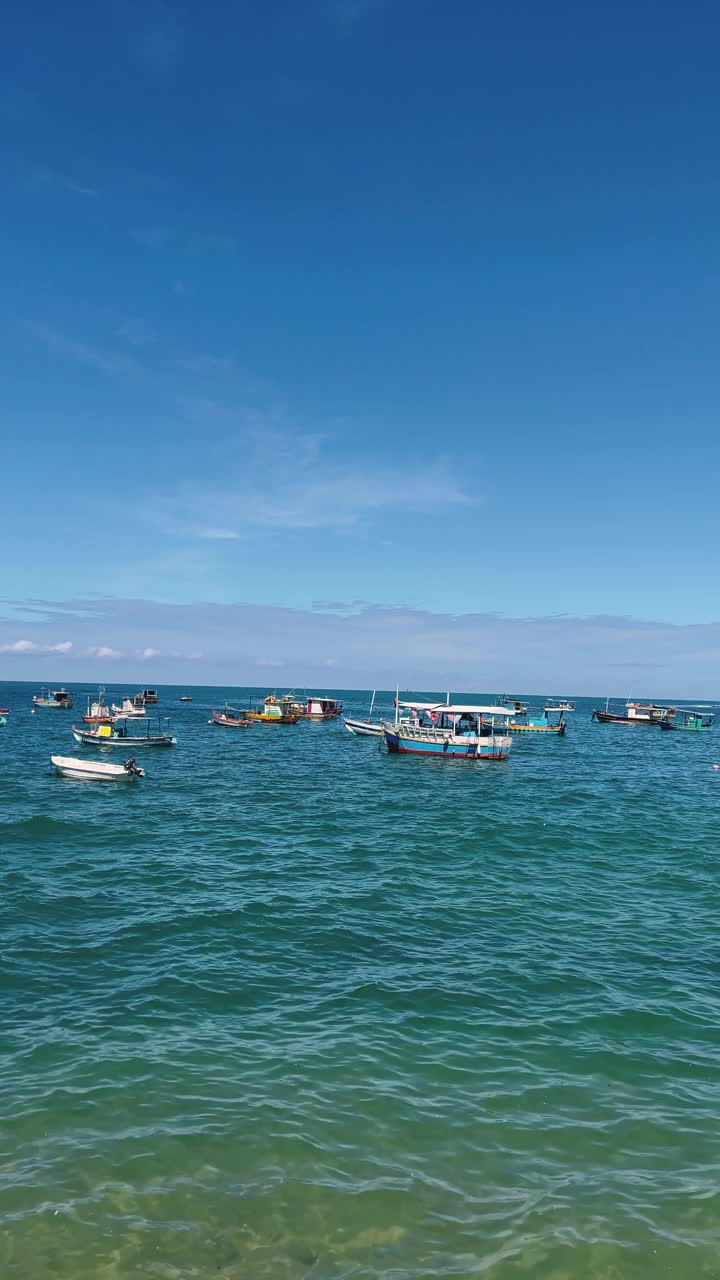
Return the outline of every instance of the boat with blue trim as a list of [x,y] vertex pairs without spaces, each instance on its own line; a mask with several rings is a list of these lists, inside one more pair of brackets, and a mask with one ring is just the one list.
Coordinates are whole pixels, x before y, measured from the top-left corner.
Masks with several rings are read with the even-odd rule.
[[546,706],[540,716],[532,717],[526,711],[522,718],[510,721],[508,727],[511,733],[547,736],[564,736],[566,732],[565,710],[556,707]]
[[[394,722],[381,721],[384,739],[389,752],[421,755],[452,759],[497,761],[507,759],[512,745],[512,739],[507,730],[508,719],[513,713],[510,708],[493,705],[434,703],[421,703],[396,700],[396,718]],[[408,714],[400,718],[400,709],[405,710]]]
[[701,708],[678,708],[675,712],[675,718],[660,720],[660,729],[687,732],[695,732],[708,731],[712,728],[714,717],[713,713],[707,712]]

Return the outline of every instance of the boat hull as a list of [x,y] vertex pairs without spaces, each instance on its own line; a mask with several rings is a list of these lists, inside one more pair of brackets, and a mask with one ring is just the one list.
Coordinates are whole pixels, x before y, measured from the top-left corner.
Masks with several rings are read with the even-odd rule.
[[482,761],[495,761],[508,759],[513,739],[506,735],[492,735],[487,737],[455,738],[440,731],[417,731],[413,733],[399,726],[384,726],[383,731],[387,748],[390,753],[430,756],[443,759]]
[[60,702],[45,700],[35,697],[33,699],[33,704],[37,707],[45,709],[61,709],[70,710],[73,706],[72,700],[65,702]]
[[712,725],[691,725],[677,724],[670,721],[659,721],[661,730],[679,732],[688,732],[692,733],[701,732],[710,732],[712,729]]
[[564,736],[566,732],[566,727],[565,723],[550,725],[543,725],[523,724],[510,722],[508,726],[511,733],[516,734],[525,734],[545,736]]
[[244,728],[251,727],[252,721],[246,718],[236,718],[224,716],[220,714],[214,713],[212,719],[209,723],[222,727],[237,728]]
[[255,721],[268,724],[297,724],[301,716],[295,714],[291,715],[286,715],[274,716],[256,712],[246,711],[246,718],[251,721]]
[[125,769],[123,765],[114,765],[97,762],[89,762],[67,757],[51,756],[51,763],[59,776],[79,780],[121,782],[127,782],[135,780],[143,775],[143,771],[130,771]]
[[176,745],[176,738],[170,734],[156,735],[101,735],[91,732],[87,732],[74,726],[72,730],[76,742],[80,745],[119,748],[129,751],[147,747],[170,747]]
[[356,736],[370,736],[379,738],[383,736],[383,730],[381,726],[373,723],[350,719],[346,717],[344,720],[344,727],[352,734]]
[[662,723],[659,717],[654,718],[646,717],[631,717],[607,712],[600,710],[593,710],[592,719],[600,723],[610,723],[626,725],[656,726]]

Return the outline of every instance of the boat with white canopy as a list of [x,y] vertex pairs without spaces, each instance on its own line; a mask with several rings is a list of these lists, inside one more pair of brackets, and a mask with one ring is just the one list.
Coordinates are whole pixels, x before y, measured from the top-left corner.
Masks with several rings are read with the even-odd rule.
[[170,724],[168,718],[156,719],[147,718],[142,724],[121,719],[112,724],[101,724],[96,727],[84,727],[73,725],[72,730],[76,742],[81,745],[95,745],[103,747],[116,747],[134,750],[141,747],[168,747],[176,745],[177,740],[170,729]]
[[[508,720],[513,714],[512,708],[495,705],[428,703],[396,700],[396,717],[394,722],[382,721],[382,728],[388,752],[436,756],[442,758],[473,760],[504,760],[509,756],[512,740],[507,728]],[[407,711],[407,716],[400,718],[401,710]]]

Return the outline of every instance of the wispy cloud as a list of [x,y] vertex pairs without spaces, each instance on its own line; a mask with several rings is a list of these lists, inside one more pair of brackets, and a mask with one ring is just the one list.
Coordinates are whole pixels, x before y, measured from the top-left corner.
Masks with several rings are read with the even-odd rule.
[[76,339],[42,322],[32,322],[26,326],[29,333],[50,351],[112,376],[135,373],[138,371],[137,363],[128,355],[103,349]]
[[111,659],[120,658],[124,656],[121,651],[115,649],[109,646],[104,645],[88,649],[88,654],[96,658],[105,659]]
[[134,347],[144,347],[156,342],[157,336],[154,330],[140,317],[133,317],[123,320],[116,330],[116,336],[123,339]]
[[65,175],[45,166],[37,166],[31,170],[27,180],[27,185],[30,189],[40,193],[44,191],[60,192],[64,191],[88,199],[97,200],[100,194],[98,189],[90,184]]

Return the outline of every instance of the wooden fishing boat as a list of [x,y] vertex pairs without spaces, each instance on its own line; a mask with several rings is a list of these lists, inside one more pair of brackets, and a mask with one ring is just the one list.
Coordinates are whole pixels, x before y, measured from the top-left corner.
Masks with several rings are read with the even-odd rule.
[[222,727],[239,728],[251,727],[253,722],[248,718],[244,712],[235,709],[226,704],[224,710],[212,710],[212,718],[208,723],[212,725],[217,725]]
[[246,709],[243,713],[246,718],[252,721],[271,724],[297,724],[300,718],[300,712],[296,710],[298,703],[289,695],[278,698],[276,694],[271,694],[262,701],[262,711],[255,708]]
[[376,691],[373,689],[370,705],[368,720],[360,720],[348,717],[344,717],[344,726],[347,731],[355,736],[363,736],[382,737],[383,733],[382,725],[378,722],[372,720]]
[[541,716],[532,719],[527,713],[524,718],[519,720],[511,720],[508,724],[509,731],[516,734],[523,734],[543,736],[565,736],[567,725],[564,718],[565,712],[556,708],[545,707]]
[[158,695],[157,690],[151,689],[144,689],[137,695],[137,698],[142,699],[143,703],[148,704],[158,704]]
[[628,725],[658,725],[661,721],[673,719],[676,714],[675,708],[651,704],[627,701],[625,713],[609,712],[609,698],[604,709],[593,709],[592,719],[600,723],[612,723]]
[[339,717],[343,710],[342,702],[337,699],[324,696],[309,695],[306,699],[301,713],[302,718],[317,720],[330,720]]
[[42,688],[40,694],[33,697],[33,704],[44,709],[51,708],[71,709],[73,706],[73,701],[69,693],[65,689],[49,690],[46,688]]
[[509,695],[502,695],[498,700],[499,705],[504,708],[508,708],[517,716],[522,716],[527,714],[529,705],[527,702]]
[[107,723],[112,723],[114,718],[110,708],[105,701],[105,691],[104,687],[99,687],[97,696],[95,700],[91,702],[89,696],[87,702],[87,713],[81,718],[85,724],[96,725]]
[[51,763],[58,775],[79,780],[118,781],[132,781],[145,776],[145,771],[136,765],[134,758],[129,758],[120,765],[96,761],[60,756],[51,756]]
[[165,728],[160,720],[153,722],[149,717],[143,724],[131,729],[127,721],[119,720],[112,724],[102,724],[92,728],[72,727],[73,736],[78,744],[129,749],[144,747],[168,747],[176,745],[176,739],[170,730],[169,723],[165,721]]
[[[465,704],[402,702],[396,698],[396,722],[381,722],[388,752],[411,754],[458,760],[494,761],[507,759],[513,741],[507,730],[507,722],[512,713],[508,707]],[[400,719],[400,708],[407,709],[410,715]]]
[[699,708],[683,708],[676,710],[674,718],[665,719],[660,721],[660,729],[687,732],[706,732],[712,729],[714,715]]

